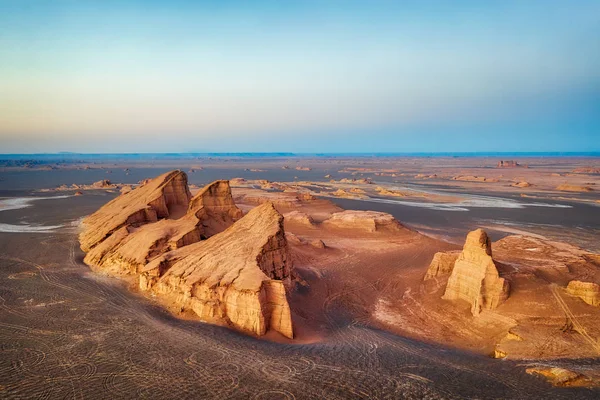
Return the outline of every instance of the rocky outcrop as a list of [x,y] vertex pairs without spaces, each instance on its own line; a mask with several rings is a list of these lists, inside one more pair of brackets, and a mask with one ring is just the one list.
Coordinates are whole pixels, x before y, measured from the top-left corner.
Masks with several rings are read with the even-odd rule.
[[86,219],[80,237],[82,248],[87,252],[84,261],[94,268],[113,275],[137,275],[140,289],[159,295],[159,299],[181,310],[192,310],[203,320],[228,323],[239,329],[261,335],[272,328],[288,337],[293,337],[291,314],[286,295],[286,288],[291,286],[292,264],[283,227],[283,218],[270,202],[258,206],[242,219],[242,212],[236,207],[227,181],[215,181],[190,198],[186,174],[180,171],[173,171],[146,182],[138,188],[116,198]]
[[187,186],[187,175],[180,171],[170,171],[131,191],[114,199],[83,220],[83,230],[79,236],[80,244],[83,251],[87,252],[118,230],[123,227],[137,227],[149,222],[155,222],[162,218],[168,218],[183,211],[187,208],[191,195]]
[[469,233],[462,251],[456,260],[445,291],[443,298],[450,300],[462,299],[468,302],[471,306],[472,315],[477,315],[484,309],[490,310],[494,309],[508,298],[509,290],[509,284],[505,279],[500,277],[492,258],[491,243],[485,231],[478,229]]
[[526,372],[531,375],[538,375],[546,378],[548,382],[555,386],[565,387],[566,386],[583,386],[587,384],[589,380],[589,378],[582,374],[562,368],[556,367],[534,367],[532,368],[527,368]]
[[395,232],[404,228],[392,215],[383,212],[367,211],[346,210],[346,211],[335,213],[328,219],[323,222],[324,226],[331,228],[349,229],[370,232]]
[[498,161],[497,166],[499,168],[514,168],[522,166],[515,161],[513,160],[500,160],[502,161]]
[[516,187],[525,188],[533,186],[528,182],[526,181],[518,181],[520,182],[516,182],[510,185],[513,187]]
[[140,277],[140,288],[167,299],[182,310],[193,310],[201,319],[225,321],[241,330],[263,336],[268,329],[273,329],[288,337],[293,337],[290,309],[286,297],[286,287],[291,285],[292,264],[283,227],[283,218],[269,202],[253,209],[245,216],[228,229],[206,240],[164,254],[145,266]]
[[592,282],[586,282],[575,280],[573,280],[568,283],[567,289],[567,293],[581,298],[585,302],[593,306],[600,306],[600,285]]
[[453,269],[456,261],[460,253],[459,251],[453,251],[449,252],[437,252],[434,256],[431,262],[426,274],[424,278],[426,280],[435,278],[439,276],[452,274]]
[[309,227],[314,227],[314,222],[313,218],[309,215],[305,213],[298,211],[292,211],[285,214],[284,213],[284,217],[286,222],[291,223],[302,225]]
[[[135,228],[129,227],[112,235],[106,240],[108,244],[91,249],[84,259],[87,264],[115,275],[137,274],[142,267],[159,254],[200,241],[224,230],[242,216],[242,212],[236,207],[227,181],[215,181],[204,188],[191,199],[186,214],[177,219],[164,219]],[[135,200],[135,196],[128,196],[131,201]]]
[[576,185],[566,184],[562,184],[558,186],[557,185],[556,190],[562,191],[573,192],[590,192],[594,190],[591,187],[587,186]]

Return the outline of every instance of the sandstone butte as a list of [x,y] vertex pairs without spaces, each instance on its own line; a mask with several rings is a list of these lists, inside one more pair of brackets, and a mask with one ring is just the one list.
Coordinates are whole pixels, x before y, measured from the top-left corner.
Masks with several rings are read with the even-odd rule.
[[283,229],[283,218],[269,202],[259,206],[242,218],[242,211],[235,207],[228,181],[216,181],[207,186],[193,197],[189,192],[186,173],[179,171],[173,171],[146,182],[139,187],[114,199],[84,220],[80,237],[81,248],[87,253],[84,261],[92,267],[113,275],[133,275],[138,277],[140,289],[162,294],[159,299],[182,310],[192,310],[203,319],[212,322],[230,324],[239,329],[261,335],[271,328],[289,337],[293,336],[290,311],[285,288],[291,282],[292,266]]
[[[478,229],[468,234],[462,251],[457,257],[449,277],[443,298],[449,300],[463,299],[471,305],[471,313],[478,316],[482,309],[494,309],[508,298],[509,290],[509,284],[505,279],[500,277],[492,258],[491,242],[484,230]],[[447,270],[448,264],[452,258],[452,254],[445,257],[438,256],[438,269]]]

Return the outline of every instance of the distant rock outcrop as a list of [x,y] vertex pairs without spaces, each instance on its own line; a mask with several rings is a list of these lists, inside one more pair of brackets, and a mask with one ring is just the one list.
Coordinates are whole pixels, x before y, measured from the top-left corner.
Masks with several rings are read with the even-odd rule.
[[329,227],[347,229],[370,232],[392,232],[401,230],[403,227],[392,215],[382,212],[346,210],[346,211],[335,213],[328,219],[323,222],[323,225]]
[[269,202],[255,208],[227,230],[208,239],[164,254],[154,260],[144,268],[140,277],[140,288],[167,298],[183,310],[192,310],[204,320],[223,320],[242,330],[262,335],[269,329],[273,329],[288,337],[293,337],[290,308],[286,299],[285,287],[291,284],[292,264],[283,227],[283,218]]
[[569,282],[567,289],[567,293],[581,298],[585,302],[593,306],[600,306],[600,285],[592,282],[586,282],[575,280]]
[[244,218],[240,209],[235,206],[228,181],[215,181],[191,197],[188,189],[186,173],[173,171],[147,182],[141,186],[116,198],[85,219],[80,237],[81,248],[87,252],[84,261],[94,268],[113,275],[138,275],[141,290],[151,291],[171,306],[175,305],[181,310],[191,309],[204,320],[231,324],[240,329],[262,336],[268,329],[274,329],[289,337],[293,337],[290,309],[286,299],[286,287],[291,285],[292,265],[283,228],[283,218],[269,202],[257,207]]
[[587,186],[576,185],[566,184],[562,184],[558,186],[557,185],[556,190],[562,191],[573,192],[590,192],[594,190],[591,187]]
[[461,299],[471,303],[471,311],[473,315],[478,315],[482,309],[494,309],[508,298],[509,290],[509,285],[507,281],[499,276],[498,271],[492,259],[491,243],[485,231],[478,229],[469,233],[462,251],[456,260],[447,284],[443,298],[450,300]]
[[500,160],[502,161],[498,161],[497,166],[499,168],[514,168],[522,166],[515,161],[513,160]]

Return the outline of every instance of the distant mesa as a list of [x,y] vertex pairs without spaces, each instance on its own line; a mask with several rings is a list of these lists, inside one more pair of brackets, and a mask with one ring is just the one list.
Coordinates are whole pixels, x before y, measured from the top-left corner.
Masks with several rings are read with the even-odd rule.
[[313,169],[309,167],[298,166],[294,169],[301,171],[310,171]]
[[241,330],[262,336],[271,328],[288,337],[293,337],[291,315],[286,296],[286,287],[290,287],[293,268],[283,228],[283,218],[270,203],[259,205],[242,218],[242,211],[235,205],[228,181],[216,181],[206,186],[192,197],[187,186],[187,175],[180,171],[171,171],[147,182],[137,188],[119,196],[85,219],[80,237],[81,248],[87,253],[84,261],[93,268],[112,275],[136,277],[141,290],[156,294],[161,301],[181,312],[192,311],[205,321],[232,325]]
[[[513,168],[522,167],[517,161],[511,160],[502,160],[497,162],[497,168]],[[524,167],[527,167],[526,164]]]
[[328,219],[323,222],[323,226],[331,228],[337,228],[357,232],[368,232],[372,233],[379,232],[397,232],[406,228],[391,215],[383,212],[346,210],[346,211],[335,213]]
[[469,303],[471,307],[471,313],[475,316],[479,315],[482,310],[491,310],[496,308],[509,297],[509,283],[504,278],[500,277],[492,256],[491,242],[485,231],[478,229],[468,234],[462,251],[457,256],[456,252],[440,253],[436,254],[426,274],[425,279],[430,279],[443,274],[450,274],[443,298],[449,300],[463,300]]

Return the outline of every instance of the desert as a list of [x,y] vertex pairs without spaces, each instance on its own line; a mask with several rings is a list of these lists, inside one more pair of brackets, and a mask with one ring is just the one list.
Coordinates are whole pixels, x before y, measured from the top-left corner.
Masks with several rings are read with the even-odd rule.
[[[282,169],[282,165],[295,165],[292,157],[202,159],[163,159],[160,167],[135,163],[113,166],[109,185],[94,185],[107,169],[101,163],[87,169],[75,163],[48,169],[3,167],[2,205],[3,329],[8,367],[3,377],[5,393],[54,396],[100,392],[131,397],[146,393],[219,393],[234,397],[311,398],[326,387],[331,398],[361,397],[364,392],[381,399],[403,393],[416,397],[489,396],[500,389],[504,396],[595,398],[600,377],[598,361],[600,257],[597,252],[597,221],[589,208],[598,208],[593,192],[574,192],[567,199],[555,191],[555,183],[586,160],[557,160],[555,165],[536,159],[521,160],[528,168],[497,168],[504,175],[513,170],[535,184],[526,198],[510,184],[512,176],[493,182],[456,181],[453,176],[481,159],[449,160],[416,160],[419,171],[445,178],[416,179],[416,170],[403,172],[405,158],[373,160],[304,157],[300,163],[311,170]],[[548,224],[549,215],[561,215],[561,229]],[[110,363],[116,355],[130,360],[125,366]],[[342,198],[334,194],[338,189],[361,196]],[[85,376],[90,385],[78,386],[73,383]],[[348,382],[331,392],[335,382]],[[39,383],[53,376],[52,385]],[[484,162],[496,169],[497,160]],[[396,176],[380,175],[394,169]]]
[[157,0],[94,1],[0,0],[0,399],[237,399],[244,400],[455,399],[600,400],[600,0],[408,1],[372,0],[211,1]]

